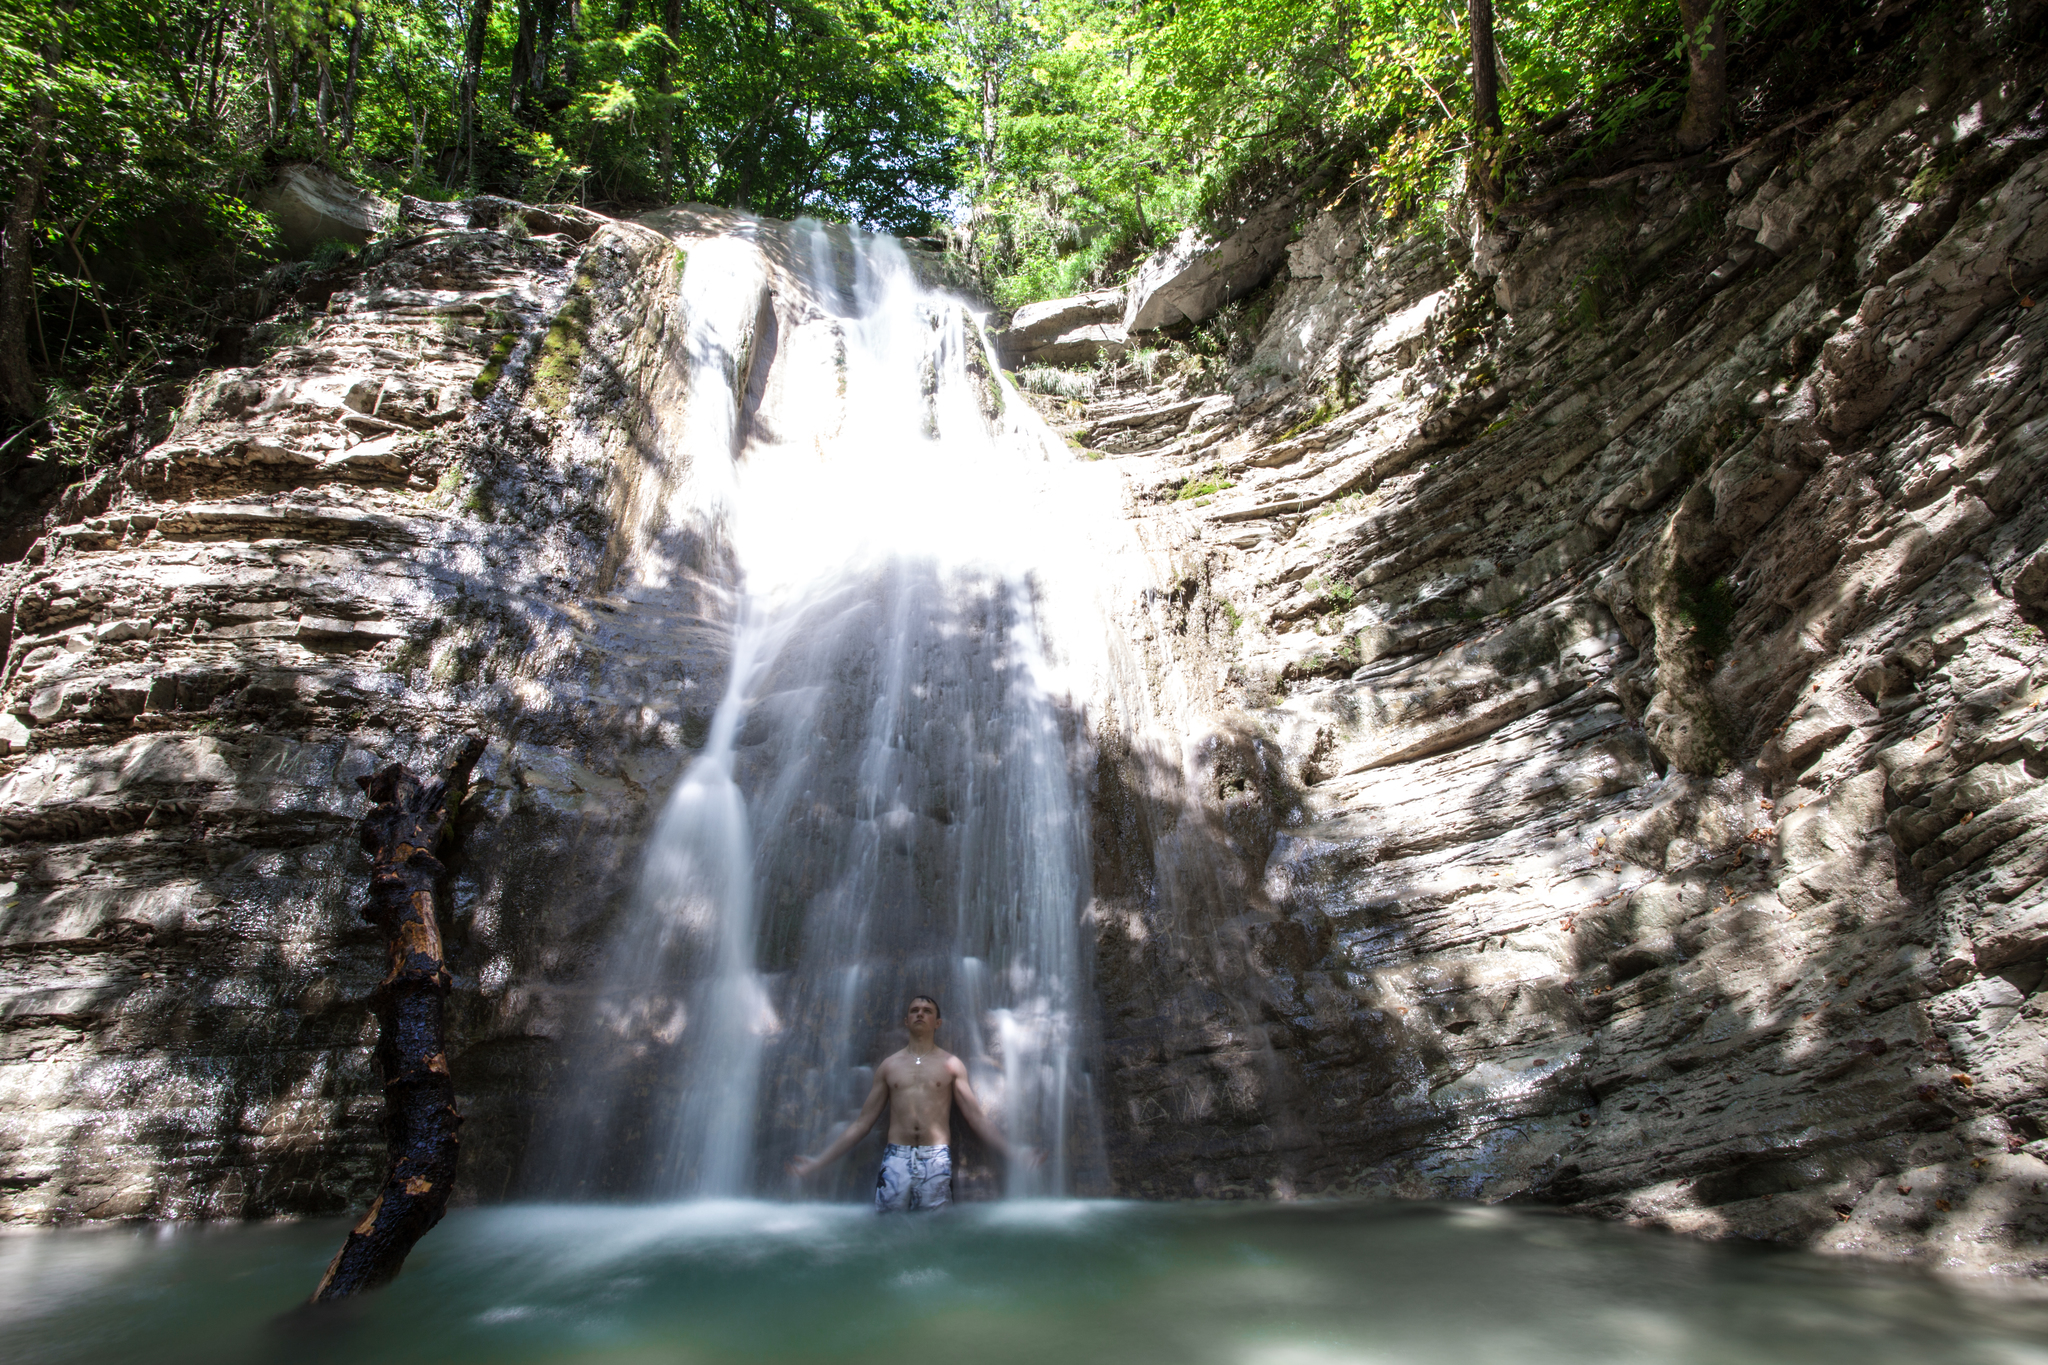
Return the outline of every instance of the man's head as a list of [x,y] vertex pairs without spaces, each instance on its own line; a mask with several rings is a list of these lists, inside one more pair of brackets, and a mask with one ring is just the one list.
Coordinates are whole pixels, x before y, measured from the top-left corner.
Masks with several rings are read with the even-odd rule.
[[936,1029],[942,1016],[939,1004],[933,996],[921,994],[912,997],[906,1009],[905,1024],[913,1036],[928,1038]]

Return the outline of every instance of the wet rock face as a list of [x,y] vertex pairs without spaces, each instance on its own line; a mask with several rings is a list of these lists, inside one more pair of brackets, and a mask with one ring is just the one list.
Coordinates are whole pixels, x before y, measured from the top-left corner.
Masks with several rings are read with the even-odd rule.
[[[381,974],[381,950],[356,911],[367,886],[354,826],[365,805],[353,779],[392,759],[432,771],[464,731],[491,741],[460,823],[449,906],[451,1059],[466,1120],[462,1180],[469,1197],[497,1195],[514,1181],[575,975],[630,877],[649,805],[698,742],[723,682],[730,561],[715,527],[651,514],[688,475],[659,406],[678,384],[677,245],[645,226],[483,207],[502,229],[425,222],[381,246],[323,316],[272,335],[265,359],[196,384],[168,440],[68,497],[57,524],[0,578],[7,630],[0,698],[9,748],[0,786],[0,1218],[235,1216],[336,1210],[365,1203],[383,1162],[367,996]],[[718,231],[722,223],[685,214],[665,231]]]
[[2032,74],[1957,63],[1758,148],[1712,178],[1645,180],[1624,210],[1569,203],[1447,253],[1329,215],[1306,224],[1250,364],[1227,395],[1120,371],[1071,428],[1126,471],[1151,574],[1124,593],[1128,659],[1099,743],[1096,927],[1111,1155],[1122,1188],[1152,1194],[1357,1192],[1543,1201],[1710,1235],[1757,1237],[2003,1276],[2048,1272],[2048,892],[2048,672],[2041,587],[2048,534],[2048,308],[2048,114]]

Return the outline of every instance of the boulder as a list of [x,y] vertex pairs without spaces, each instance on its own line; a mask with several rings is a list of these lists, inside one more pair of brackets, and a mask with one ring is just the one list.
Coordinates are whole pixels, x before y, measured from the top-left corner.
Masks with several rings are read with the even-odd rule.
[[506,227],[514,218],[523,221],[527,230],[534,235],[564,235],[579,243],[587,241],[611,219],[576,205],[561,203],[533,205],[492,195],[479,195],[463,202],[467,212],[467,226],[473,229],[496,229]]
[[2010,592],[2024,606],[2037,610],[2048,609],[2048,545],[2034,550],[2013,576]]
[[1127,337],[1121,321],[1126,301],[1121,290],[1110,290],[1028,304],[1015,313],[1008,328],[993,337],[1004,363],[1068,364],[1089,362],[1105,356],[1120,356],[1126,348]]
[[1238,229],[1219,244],[1189,228],[1172,245],[1153,255],[1142,265],[1128,287],[1124,319],[1125,330],[1132,334],[1208,318],[1225,304],[1265,284],[1285,261],[1299,194],[1291,192],[1271,201],[1250,215]]
[[324,242],[337,239],[359,246],[368,242],[394,214],[391,206],[377,196],[321,167],[297,163],[280,168],[276,184],[258,200],[258,207],[272,215],[286,249],[294,256],[307,256]]
[[1105,357],[1114,359],[1122,356],[1128,350],[1127,335],[1120,323],[1091,324],[1065,332],[1020,357],[1026,363],[1061,365],[1088,363]]
[[469,226],[469,211],[462,202],[443,202],[423,199],[410,195],[401,195],[400,200],[400,217],[403,222],[431,224],[439,227],[462,228]]

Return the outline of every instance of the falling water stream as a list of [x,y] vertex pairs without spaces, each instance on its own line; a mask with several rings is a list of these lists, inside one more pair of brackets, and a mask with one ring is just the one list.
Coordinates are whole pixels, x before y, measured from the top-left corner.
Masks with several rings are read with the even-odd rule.
[[[1055,1194],[1100,1181],[1083,1047],[1087,982],[1078,925],[1088,896],[1083,737],[1071,663],[1102,632],[1068,582],[1075,556],[1076,461],[1000,377],[977,322],[958,299],[922,285],[895,239],[803,223],[759,226],[764,246],[729,238],[692,245],[682,284],[691,330],[688,434],[694,475],[668,514],[718,520],[742,572],[729,681],[703,749],[677,783],[652,833],[637,891],[607,955],[557,1147],[564,1189],[664,1197],[782,1192],[787,1158],[818,1147],[858,1109],[910,995],[934,994],[946,1012],[938,1041],[967,1061],[975,1087],[1009,1138],[1046,1156],[1038,1167],[967,1162],[966,1184],[988,1193]],[[868,1180],[866,1148],[832,1177],[842,1195]]]

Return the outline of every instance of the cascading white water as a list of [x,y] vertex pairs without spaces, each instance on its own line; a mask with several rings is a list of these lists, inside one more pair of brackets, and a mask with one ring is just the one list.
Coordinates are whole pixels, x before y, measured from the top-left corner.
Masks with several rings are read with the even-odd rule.
[[[936,994],[947,1012],[939,1041],[967,1060],[975,1086],[1011,1140],[1046,1154],[1043,1166],[1011,1165],[1009,1194],[1056,1193],[1095,1181],[1094,1119],[1083,1064],[1087,988],[1080,920],[1088,898],[1085,744],[1073,658],[1099,641],[1099,619],[1071,580],[1079,568],[1077,499],[1101,498],[1061,444],[999,376],[977,323],[958,300],[921,286],[895,241],[816,224],[760,225],[772,252],[730,239],[692,245],[682,287],[689,324],[692,515],[722,519],[744,578],[730,679],[706,744],[669,797],[596,995],[588,1082],[570,1103],[569,1183],[662,1196],[780,1191],[785,1160],[817,1146],[858,1107],[911,993]],[[773,259],[772,336],[747,334],[759,292],[733,286]],[[843,1192],[865,1183],[859,1152],[837,1178]]]

